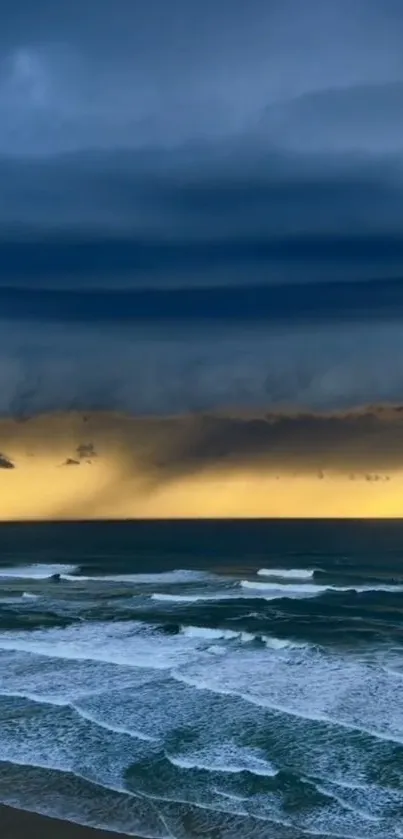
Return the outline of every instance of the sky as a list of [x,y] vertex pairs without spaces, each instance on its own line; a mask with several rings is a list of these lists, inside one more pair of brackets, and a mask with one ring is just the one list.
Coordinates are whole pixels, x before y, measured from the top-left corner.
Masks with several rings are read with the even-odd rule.
[[[46,412],[98,411],[130,414],[135,422],[149,422],[152,452],[156,421],[164,424],[164,446],[171,451],[171,418],[181,425],[191,416],[196,424],[186,428],[185,440],[199,440],[191,476],[222,469],[223,456],[231,474],[264,468],[272,480],[301,471],[317,482],[331,473],[343,477],[350,493],[351,475],[360,472],[364,511],[368,492],[392,493],[386,477],[402,466],[399,409],[403,396],[403,12],[402,0],[214,0],[73,0],[62,4],[49,0],[2,0],[0,14],[0,416],[20,420]],[[218,413],[227,426],[213,448],[204,420]],[[174,445],[176,468],[169,453],[170,470],[182,476],[186,457]],[[184,510],[183,501],[173,502],[172,485],[164,509]],[[233,509],[241,516],[246,503],[242,493]],[[260,489],[259,515],[265,508],[266,489]],[[382,481],[365,481],[365,474],[382,476]],[[8,436],[0,444],[7,459]]]

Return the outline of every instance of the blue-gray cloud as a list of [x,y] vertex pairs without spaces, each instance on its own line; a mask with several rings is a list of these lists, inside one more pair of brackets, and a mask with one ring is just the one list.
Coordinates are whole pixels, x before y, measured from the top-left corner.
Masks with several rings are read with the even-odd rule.
[[332,410],[372,401],[400,401],[403,387],[402,292],[403,264],[403,14],[400,0],[306,0],[204,0],[115,0],[61,3],[14,0],[0,9],[0,411],[23,414],[52,408],[118,408],[140,413],[170,413],[221,408],[299,406]]
[[89,0],[84,11],[77,0],[63,7],[44,1],[36,11],[28,0],[16,0],[0,13],[0,282],[93,284],[118,283],[183,285],[281,281],[394,276],[401,274],[403,90],[403,17],[398,0],[357,0],[353,9],[348,1],[307,0],[303,9],[297,0],[252,0],[247,9],[241,0],[207,0],[202,5],[192,0],[118,0]]
[[48,322],[0,322],[0,413],[24,416],[51,410],[116,410],[145,415],[165,415],[209,411],[322,410],[343,410],[370,403],[400,403],[403,391],[403,333],[400,320],[383,323],[356,323],[265,325],[257,326],[185,323],[168,325],[156,324],[65,324]]
[[202,145],[162,152],[158,150],[65,155],[45,160],[0,159],[2,190],[0,196],[0,282],[5,285],[67,286],[127,285],[136,287],[271,283],[280,282],[403,276],[403,248],[401,234],[403,222],[403,168],[399,156],[371,159],[347,155],[328,157],[263,152],[249,141]]
[[[226,136],[260,127],[263,139],[272,136],[283,146],[360,147],[376,150],[401,146],[401,111],[394,84],[403,81],[402,52],[403,25],[400,0],[356,0],[353,7],[349,0],[306,0],[302,7],[299,0],[251,0],[247,7],[242,0],[152,0],[87,0],[85,7],[77,0],[62,5],[45,0],[36,8],[29,0],[2,3],[0,35],[0,150],[27,153],[47,153],[57,150],[99,146],[106,147],[180,144],[196,137]],[[336,98],[331,91],[341,90]]]

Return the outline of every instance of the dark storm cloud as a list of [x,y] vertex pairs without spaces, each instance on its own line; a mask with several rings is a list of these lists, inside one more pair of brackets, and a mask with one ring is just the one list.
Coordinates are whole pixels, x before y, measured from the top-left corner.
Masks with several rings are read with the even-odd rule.
[[[0,288],[0,309],[5,320],[30,324],[35,319],[45,325],[56,323],[108,326],[149,323],[179,326],[194,324],[199,327],[209,323],[221,324],[223,329],[232,323],[241,325],[265,322],[269,326],[285,324],[295,325],[355,321],[395,321],[403,318],[403,285],[400,279],[365,282],[346,282],[345,278],[340,282],[316,282],[280,285],[227,285],[162,289],[116,290],[63,290],[9,287]],[[390,261],[392,249],[402,250],[401,242],[395,238],[376,243],[377,252],[382,248]],[[96,253],[96,261],[102,271],[105,245]],[[73,255],[81,260],[86,244],[76,247]],[[41,277],[47,277],[42,260]],[[358,252],[363,245],[359,241],[354,243]],[[212,269],[217,266],[217,248]],[[31,269],[36,265],[31,252]],[[176,263],[176,280],[181,277]],[[345,243],[338,241],[337,245],[340,250]],[[346,246],[351,250],[353,242],[349,241]],[[301,258],[297,264],[302,272]],[[122,267],[122,253],[118,264]],[[297,252],[299,243],[293,243]],[[211,252],[202,256],[211,257]]]
[[[370,239],[364,236],[289,237],[271,241],[262,237],[245,241],[221,240],[193,243],[121,239],[115,240],[80,237],[74,239],[57,237],[43,242],[22,240],[0,243],[0,258],[3,266],[0,275],[2,283],[13,283],[16,279],[21,284],[32,282],[44,286],[58,280],[69,283],[80,281],[84,284],[92,280],[102,285],[105,278],[111,282],[134,281],[142,285],[153,285],[165,282],[173,286],[214,282],[228,284],[245,281],[260,282],[316,278],[318,267],[324,280],[338,278],[343,274],[345,279],[361,277],[366,268],[365,279],[403,274],[403,239],[396,235],[379,235]],[[165,297],[159,303],[155,295],[156,307],[163,308]],[[365,289],[362,301],[365,309]],[[136,297],[132,308],[136,312]],[[140,312],[142,308],[142,297],[139,301]]]
[[352,227],[362,233],[395,230],[400,230],[403,219],[402,200],[403,168],[400,156],[366,158],[355,154],[327,156],[276,152],[267,147],[264,151],[247,139],[213,144],[193,144],[173,150],[117,151],[59,155],[46,160],[0,157],[1,192],[0,197],[0,225],[6,230],[56,231],[60,228],[112,234],[133,234],[151,239],[166,236],[188,240],[257,235],[280,236],[314,232],[318,234],[349,232]]
[[[402,295],[398,279],[403,277],[403,48],[403,15],[400,0],[347,0],[204,0],[93,0],[65,3],[15,0],[3,3],[0,12],[0,411],[22,415],[57,408],[117,408],[145,414],[213,410],[224,406],[276,409],[283,405],[336,410],[372,401],[400,401],[403,386]],[[287,289],[259,289],[257,285],[288,284]]]
[[403,224],[403,170],[397,157],[365,161],[352,156],[339,156],[330,162],[322,157],[262,153],[248,143],[241,142],[217,147],[190,147],[186,150],[59,156],[50,160],[0,160],[0,282],[4,285],[90,285],[179,286],[266,282],[389,277],[403,274],[403,246],[400,232]]
[[4,3],[0,12],[0,169],[0,283],[121,283],[186,285],[368,277],[395,276],[403,271],[400,235],[403,220],[401,142],[403,127],[403,16],[397,0],[347,2],[283,0],[207,0],[203,4],[192,0],[88,0],[84,7],[76,0],[61,5],[47,0],[37,8],[28,0]]
[[317,472],[319,478],[323,478],[325,469],[350,472],[352,478],[355,471],[366,473],[366,479],[371,480],[379,477],[378,473],[401,468],[403,464],[403,408],[399,406],[386,408],[374,406],[350,413],[285,415],[273,413],[255,417],[203,416],[196,418],[180,418],[150,423],[145,434],[151,444],[151,465],[156,467],[161,476],[173,477],[178,474],[199,473],[205,470],[224,470],[237,467],[275,471]]
[[[253,415],[207,414],[161,417],[129,417],[121,414],[101,413],[74,414],[69,418],[75,428],[75,438],[84,441],[73,450],[70,438],[65,441],[74,454],[61,465],[79,465],[81,459],[102,461],[106,453],[114,457],[118,470],[118,482],[137,473],[153,485],[185,476],[244,470],[282,476],[286,474],[314,474],[320,480],[326,479],[328,472],[347,473],[351,478],[372,481],[389,478],[391,473],[403,468],[403,406],[368,406],[348,412],[320,413],[265,412]],[[61,415],[45,416],[38,423],[43,426],[40,438],[36,419],[27,418],[23,425],[1,424],[2,446],[11,446],[15,452],[21,440],[21,450],[28,449],[35,439],[49,452],[60,444]],[[4,468],[18,467],[18,456],[13,463],[3,455]]]
[[401,320],[360,324],[354,322],[276,325],[254,323],[248,328],[243,324],[201,323],[145,324],[122,323],[96,324],[6,321],[0,321],[0,414],[24,417],[45,411],[64,410],[114,410],[143,415],[166,415],[220,410],[233,412],[274,410],[345,411],[359,404],[400,402],[403,391],[403,334]]

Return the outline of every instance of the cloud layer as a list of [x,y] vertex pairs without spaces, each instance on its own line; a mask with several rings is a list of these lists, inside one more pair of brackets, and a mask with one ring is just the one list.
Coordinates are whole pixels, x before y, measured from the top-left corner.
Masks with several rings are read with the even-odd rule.
[[403,391],[403,242],[403,13],[399,0],[357,0],[353,8],[347,0],[286,0],[225,0],[154,0],[91,0],[61,5],[45,0],[34,10],[32,0],[13,0],[0,14],[0,413],[26,416],[42,410],[111,409],[161,416],[186,412],[258,410],[344,411],[368,403],[400,403]]
[[296,282],[389,278],[403,275],[403,247],[400,233],[403,222],[403,161],[397,158],[371,160],[345,156],[330,159],[260,152],[253,145],[227,143],[219,148],[192,148],[187,151],[70,155],[46,160],[0,160],[2,187],[0,202],[0,283],[39,286],[178,286]]
[[252,0],[247,9],[241,0],[208,0],[203,4],[181,0],[118,0],[89,0],[84,13],[77,0],[64,9],[45,1],[34,14],[29,0],[17,0],[0,16],[0,283],[38,286],[157,285],[182,286],[370,279],[402,276],[403,96],[403,17],[398,0],[357,0],[352,11],[351,3],[307,0],[302,11],[298,0]]
[[[403,26],[400,0],[356,0],[353,8],[348,0],[307,0],[302,8],[298,0],[251,0],[247,8],[241,0],[206,0],[202,6],[195,0],[153,0],[152,4],[139,0],[88,0],[84,9],[78,0],[72,0],[65,9],[47,0],[35,11],[29,0],[16,0],[3,5],[0,44],[0,112],[2,128],[0,148],[25,153],[43,153],[101,145],[108,148],[120,146],[178,145],[198,137],[220,137],[257,129],[281,146],[321,148],[362,147],[380,151],[401,144],[401,111],[393,84],[403,81],[401,51]],[[372,131],[367,130],[368,117]]]
[[43,320],[35,323],[17,321],[0,323],[0,414],[23,416],[53,410],[115,410],[144,415],[166,415],[205,411],[323,410],[344,410],[371,403],[400,403],[403,391],[403,342],[401,321],[357,323],[305,323],[286,325],[209,323],[135,324],[130,322],[67,324]]

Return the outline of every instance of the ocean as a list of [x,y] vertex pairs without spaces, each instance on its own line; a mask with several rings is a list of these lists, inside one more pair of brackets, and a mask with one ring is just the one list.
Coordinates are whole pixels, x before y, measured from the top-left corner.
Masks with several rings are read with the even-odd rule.
[[149,839],[293,839],[339,837],[386,839],[403,836],[403,527],[400,521],[151,521],[0,525],[0,804],[76,824]]

